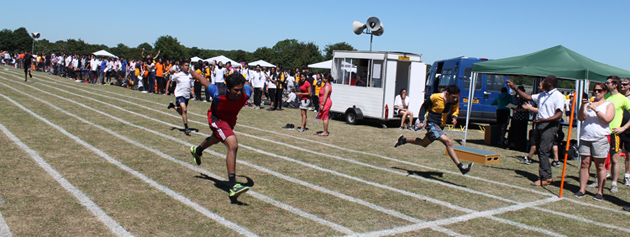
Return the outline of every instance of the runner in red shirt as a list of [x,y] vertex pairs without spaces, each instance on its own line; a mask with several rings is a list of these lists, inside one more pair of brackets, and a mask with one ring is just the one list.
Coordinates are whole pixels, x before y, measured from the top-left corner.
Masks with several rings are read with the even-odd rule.
[[252,89],[241,74],[236,72],[229,75],[225,80],[226,86],[224,91],[220,91],[216,85],[212,84],[202,76],[192,70],[192,76],[200,81],[203,86],[206,87],[213,100],[211,106],[207,112],[209,125],[213,133],[212,136],[207,137],[199,146],[191,146],[190,151],[197,165],[201,165],[201,158],[203,150],[217,143],[222,142],[228,149],[226,160],[229,182],[229,195],[233,202],[241,194],[249,190],[250,186],[245,186],[236,182],[235,175],[235,171],[238,142],[233,130],[236,124],[238,114],[251,96]]

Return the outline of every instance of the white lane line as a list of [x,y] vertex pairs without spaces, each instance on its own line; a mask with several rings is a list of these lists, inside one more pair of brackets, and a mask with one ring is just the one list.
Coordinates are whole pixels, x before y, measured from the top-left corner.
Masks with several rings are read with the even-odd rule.
[[[8,87],[24,95],[39,101],[65,114],[104,131],[122,140],[156,154],[161,157],[176,163],[187,168],[207,175],[219,180],[223,179],[221,177],[212,173],[207,170],[197,167],[168,155],[160,151],[149,147],[143,144],[115,132],[107,128],[91,122],[41,99],[13,88]],[[250,190],[247,194],[254,196],[254,197],[297,215],[301,216],[331,228],[345,234],[351,234],[356,233],[351,230],[338,224],[326,220],[286,204],[280,202],[262,194]],[[118,121],[129,126],[132,126],[172,140],[182,142],[181,140],[175,138],[155,131],[149,130],[143,127],[130,123],[119,118],[94,109],[87,106],[45,91],[40,91],[42,92],[68,101]],[[194,145],[191,143],[186,143],[186,145],[190,146]],[[3,83],[0,82],[0,85],[7,86]],[[40,89],[34,88],[32,88],[38,90]]]
[[0,237],[12,237],[12,234],[10,230],[8,225],[7,224],[4,220],[2,215],[0,212]]
[[143,174],[132,169],[113,158],[101,150],[91,145],[57,125],[42,117],[3,94],[0,94],[0,96],[8,100],[21,109],[27,112],[33,116],[44,122],[88,149],[88,150],[92,151],[113,164],[124,170],[157,189],[188,206],[223,225],[245,236],[258,236],[245,228],[220,216],[213,213],[204,207],[192,201],[186,197],[154,181]]
[[[422,223],[399,227],[391,229],[357,234],[356,236],[382,236],[400,234],[415,231],[434,226],[440,226],[463,222],[482,217],[488,217],[508,212],[515,211],[557,201],[562,199],[554,197],[548,198],[531,202],[514,205],[496,209],[473,213],[455,217],[432,221]],[[556,236],[563,236],[557,233],[542,229],[539,230],[549,235]],[[530,227],[531,230],[536,230],[536,227]],[[506,223],[510,225],[510,222]]]
[[[95,203],[85,194],[80,190],[74,186],[41,157],[38,152],[32,149],[25,144],[17,137],[7,129],[4,125],[0,124],[0,130],[25,152],[28,153],[33,160],[52,177],[65,189],[77,199],[79,203],[89,210],[94,216],[116,235],[121,236],[134,236],[126,230],[108,215]],[[4,232],[2,222],[6,226],[0,215],[0,236]],[[5,231],[9,231],[8,226],[7,226]]]
[[630,229],[616,226],[614,225],[603,223],[591,220],[581,217],[564,213],[546,209],[545,208],[537,207],[531,207],[534,209],[545,212],[557,215],[575,220],[581,221],[587,223],[596,225],[602,227],[619,230],[625,232],[630,233]]
[[[433,170],[454,175],[461,175],[460,173],[423,165],[411,162],[401,160],[386,156],[348,148],[342,147],[335,145],[291,135],[263,129],[239,123],[240,126],[256,130],[292,138],[322,145],[341,150],[356,153],[373,156],[391,161],[413,166],[420,167],[426,169]],[[529,192],[549,197],[557,196],[556,195],[529,188],[524,187],[493,180],[487,178],[470,175],[466,175],[462,177],[477,180],[493,184],[504,186]],[[89,85],[81,85],[84,92],[95,95],[121,101],[125,101],[120,99],[99,94],[85,90],[88,89],[127,98],[154,104],[159,105],[163,105],[157,102],[108,91],[95,88]],[[630,215],[630,212],[620,210],[606,207],[584,202],[569,198],[564,199],[568,201],[580,205],[601,209],[619,214]],[[189,114],[195,115],[201,117],[206,118],[206,115],[194,113],[189,111]],[[62,84],[76,85],[62,80],[61,80]],[[63,86],[77,89],[77,87],[63,85]],[[48,77],[49,80],[60,81]],[[285,143],[279,143],[285,145],[290,145]]]
[[[354,202],[358,204],[363,205],[375,210],[407,220],[414,223],[420,223],[424,221],[417,218],[411,217],[394,210],[384,208],[374,204],[334,191],[312,184],[293,178],[247,162],[239,160],[236,162],[255,168],[291,182],[297,183],[324,193],[330,194],[347,201]],[[68,101],[85,107],[126,124],[137,127],[163,137],[183,144],[189,146],[195,145],[173,137],[136,125],[130,123],[116,117],[94,109],[60,96],[32,87],[33,89],[64,99]],[[176,126],[141,114],[138,114],[132,111],[128,111],[116,106],[110,105],[111,106],[148,119],[171,126]],[[433,229],[450,235],[454,232],[440,227],[432,228]],[[215,151],[205,150],[216,156],[224,158],[226,156]],[[108,103],[101,102],[92,98],[79,95],[76,95],[84,98],[93,100],[102,103],[106,104]],[[40,100],[41,101],[60,110],[63,110],[44,101]],[[31,96],[16,89],[10,88],[23,94]],[[208,134],[199,133],[205,136],[210,136]],[[7,86],[3,83],[0,83],[2,85]],[[65,93],[74,94],[69,92]]]

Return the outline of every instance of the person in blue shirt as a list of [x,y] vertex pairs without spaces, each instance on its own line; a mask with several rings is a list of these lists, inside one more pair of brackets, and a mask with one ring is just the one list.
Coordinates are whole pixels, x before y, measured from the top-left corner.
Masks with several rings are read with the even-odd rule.
[[515,104],[513,96],[508,93],[508,89],[504,86],[501,90],[501,95],[500,93],[490,105],[497,105],[496,113],[497,125],[500,127],[501,131],[499,139],[499,143],[501,147],[505,146],[505,136],[507,128],[509,121],[510,112],[510,108],[506,107],[509,104]]

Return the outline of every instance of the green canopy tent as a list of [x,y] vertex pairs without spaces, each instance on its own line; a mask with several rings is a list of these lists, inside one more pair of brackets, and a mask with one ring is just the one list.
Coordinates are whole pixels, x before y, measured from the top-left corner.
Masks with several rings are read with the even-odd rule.
[[595,61],[562,46],[558,45],[544,50],[524,55],[491,61],[482,62],[474,64],[472,70],[474,72],[481,73],[511,75],[523,75],[545,77],[552,74],[558,78],[579,80],[584,79],[592,81],[597,81],[604,82],[609,75],[616,75],[620,77],[630,77],[630,71],[622,69]]

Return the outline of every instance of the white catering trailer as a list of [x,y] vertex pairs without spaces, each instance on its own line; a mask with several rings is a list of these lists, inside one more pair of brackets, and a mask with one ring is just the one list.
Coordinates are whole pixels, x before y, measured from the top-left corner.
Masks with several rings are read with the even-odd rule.
[[421,61],[421,56],[416,54],[397,52],[336,51],[335,51],[334,52],[331,71],[334,80],[331,98],[333,102],[331,112],[343,115],[347,123],[354,124],[359,120],[366,119],[375,119],[385,123],[390,120],[398,120],[401,118],[393,116],[395,98],[402,89],[406,89],[410,100],[409,107],[416,116],[424,100],[426,73],[426,64]]

